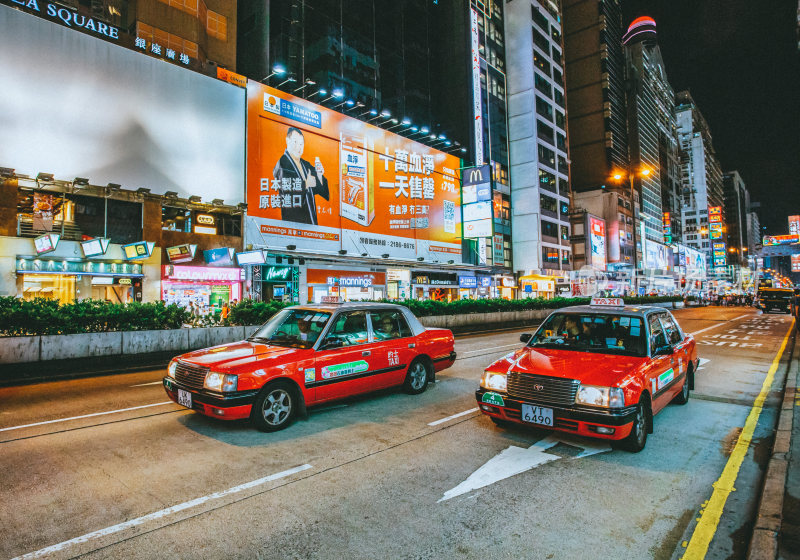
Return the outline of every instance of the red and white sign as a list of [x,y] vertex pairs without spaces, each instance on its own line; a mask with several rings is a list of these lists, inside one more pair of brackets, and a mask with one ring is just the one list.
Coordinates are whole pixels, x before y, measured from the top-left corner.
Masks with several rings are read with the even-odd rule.
[[794,272],[800,272],[800,255],[791,255],[791,271]]
[[592,298],[590,304],[590,305],[595,306],[605,306],[624,307],[624,302],[622,298]]

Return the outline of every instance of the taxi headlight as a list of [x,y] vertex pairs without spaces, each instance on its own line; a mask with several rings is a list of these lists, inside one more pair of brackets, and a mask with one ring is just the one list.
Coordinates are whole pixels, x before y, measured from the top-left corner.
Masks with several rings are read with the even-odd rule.
[[486,389],[505,392],[507,388],[507,377],[506,373],[485,371],[481,379],[481,386]]
[[167,370],[168,376],[174,379],[175,379],[177,365],[177,361],[176,360],[172,360],[169,364]]
[[611,408],[624,407],[624,395],[622,389],[617,387],[608,387],[588,385],[581,385],[577,392],[575,400],[576,404],[591,406]]
[[209,372],[206,376],[204,384],[205,389],[222,392],[231,392],[237,390],[238,378],[236,375],[225,374],[213,372]]

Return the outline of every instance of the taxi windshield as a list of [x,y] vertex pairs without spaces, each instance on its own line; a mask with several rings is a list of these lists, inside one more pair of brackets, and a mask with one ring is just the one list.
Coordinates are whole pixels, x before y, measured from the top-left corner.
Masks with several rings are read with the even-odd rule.
[[535,347],[637,356],[646,356],[644,325],[642,318],[610,313],[554,313],[544,322],[529,342],[529,346]]
[[305,309],[284,309],[275,315],[263,326],[247,340],[275,345],[302,348],[308,348],[312,347],[321,333],[331,316],[331,313]]

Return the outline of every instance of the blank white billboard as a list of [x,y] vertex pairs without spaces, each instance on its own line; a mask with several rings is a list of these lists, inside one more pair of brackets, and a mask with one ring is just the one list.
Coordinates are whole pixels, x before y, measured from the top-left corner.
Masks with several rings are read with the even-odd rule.
[[117,183],[128,189],[147,187],[156,195],[175,190],[181,198],[198,194],[206,203],[218,197],[230,205],[244,202],[245,122],[246,90],[221,81],[127,49],[19,11],[0,4],[0,165],[34,177],[40,172],[51,173],[58,179],[88,178],[91,184]]

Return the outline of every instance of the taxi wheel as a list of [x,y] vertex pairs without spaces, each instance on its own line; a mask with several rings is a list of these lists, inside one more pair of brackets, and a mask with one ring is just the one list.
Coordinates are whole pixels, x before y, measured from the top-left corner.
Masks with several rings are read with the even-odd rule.
[[251,417],[258,430],[266,432],[272,432],[284,429],[291,423],[296,407],[296,401],[292,387],[284,382],[275,382],[267,385],[259,394],[253,406]]
[[690,385],[690,381],[692,373],[691,370],[689,370],[684,381],[681,392],[673,399],[673,403],[680,405],[686,405],[689,401]]
[[403,386],[403,391],[409,394],[419,394],[425,391],[427,387],[429,379],[429,371],[427,366],[422,359],[417,359],[412,362],[409,367]]
[[637,453],[643,450],[646,444],[648,431],[647,420],[647,413],[644,405],[640,402],[637,406],[636,413],[630,433],[626,438],[618,442],[614,446],[633,453]]

